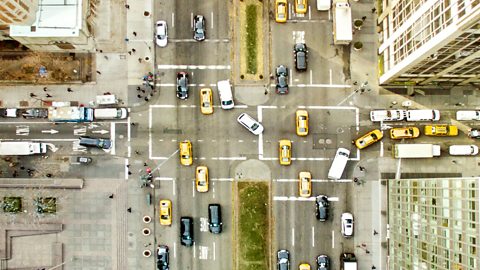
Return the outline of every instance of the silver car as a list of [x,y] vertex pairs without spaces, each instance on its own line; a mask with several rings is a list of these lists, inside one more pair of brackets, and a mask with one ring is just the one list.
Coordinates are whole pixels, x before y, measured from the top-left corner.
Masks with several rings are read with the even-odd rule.
[[258,135],[262,133],[264,129],[262,125],[256,120],[252,118],[252,117],[245,113],[242,113],[237,119],[237,121],[255,135]]

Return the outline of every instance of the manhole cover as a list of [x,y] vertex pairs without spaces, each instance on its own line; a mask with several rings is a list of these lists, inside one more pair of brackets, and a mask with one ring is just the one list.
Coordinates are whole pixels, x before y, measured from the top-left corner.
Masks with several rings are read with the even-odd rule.
[[325,149],[323,150],[330,149],[336,149],[337,138],[337,134],[329,134],[324,133],[320,134],[313,134],[313,149]]

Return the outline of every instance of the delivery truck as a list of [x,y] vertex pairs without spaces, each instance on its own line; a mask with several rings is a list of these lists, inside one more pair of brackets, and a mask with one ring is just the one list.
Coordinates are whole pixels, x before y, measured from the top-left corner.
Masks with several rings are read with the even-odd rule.
[[89,122],[93,121],[93,108],[79,107],[66,106],[64,107],[48,107],[48,120],[55,122]]
[[441,155],[441,149],[440,145],[428,144],[395,144],[393,148],[393,154],[395,158],[429,158],[436,157]]
[[27,155],[42,154],[47,152],[47,147],[45,143],[33,142],[22,141],[20,142],[4,141],[0,142],[0,155],[6,155],[10,156],[17,155]]
[[352,253],[342,253],[340,257],[340,269],[343,270],[357,270],[357,260],[354,254]]
[[347,45],[351,43],[353,34],[352,29],[352,23],[351,8],[348,0],[334,0],[333,10],[334,8],[333,17],[333,31],[334,45]]

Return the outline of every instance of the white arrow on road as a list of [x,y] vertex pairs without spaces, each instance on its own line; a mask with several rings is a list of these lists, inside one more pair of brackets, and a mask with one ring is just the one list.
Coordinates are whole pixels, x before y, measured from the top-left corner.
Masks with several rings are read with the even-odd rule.
[[50,130],[42,130],[42,133],[46,133],[55,134],[59,132],[59,131],[52,129]]
[[101,130],[97,131],[92,131],[92,133],[96,133],[105,134],[109,132],[109,131],[104,130]]

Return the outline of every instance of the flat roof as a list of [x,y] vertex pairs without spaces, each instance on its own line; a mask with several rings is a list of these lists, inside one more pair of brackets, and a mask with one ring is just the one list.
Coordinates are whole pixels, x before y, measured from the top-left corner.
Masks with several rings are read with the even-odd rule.
[[38,9],[36,13],[36,20],[31,26],[19,25],[10,25],[10,36],[15,37],[74,37],[79,36],[79,32],[82,27],[83,22],[82,13],[82,4],[83,0],[39,0]]

